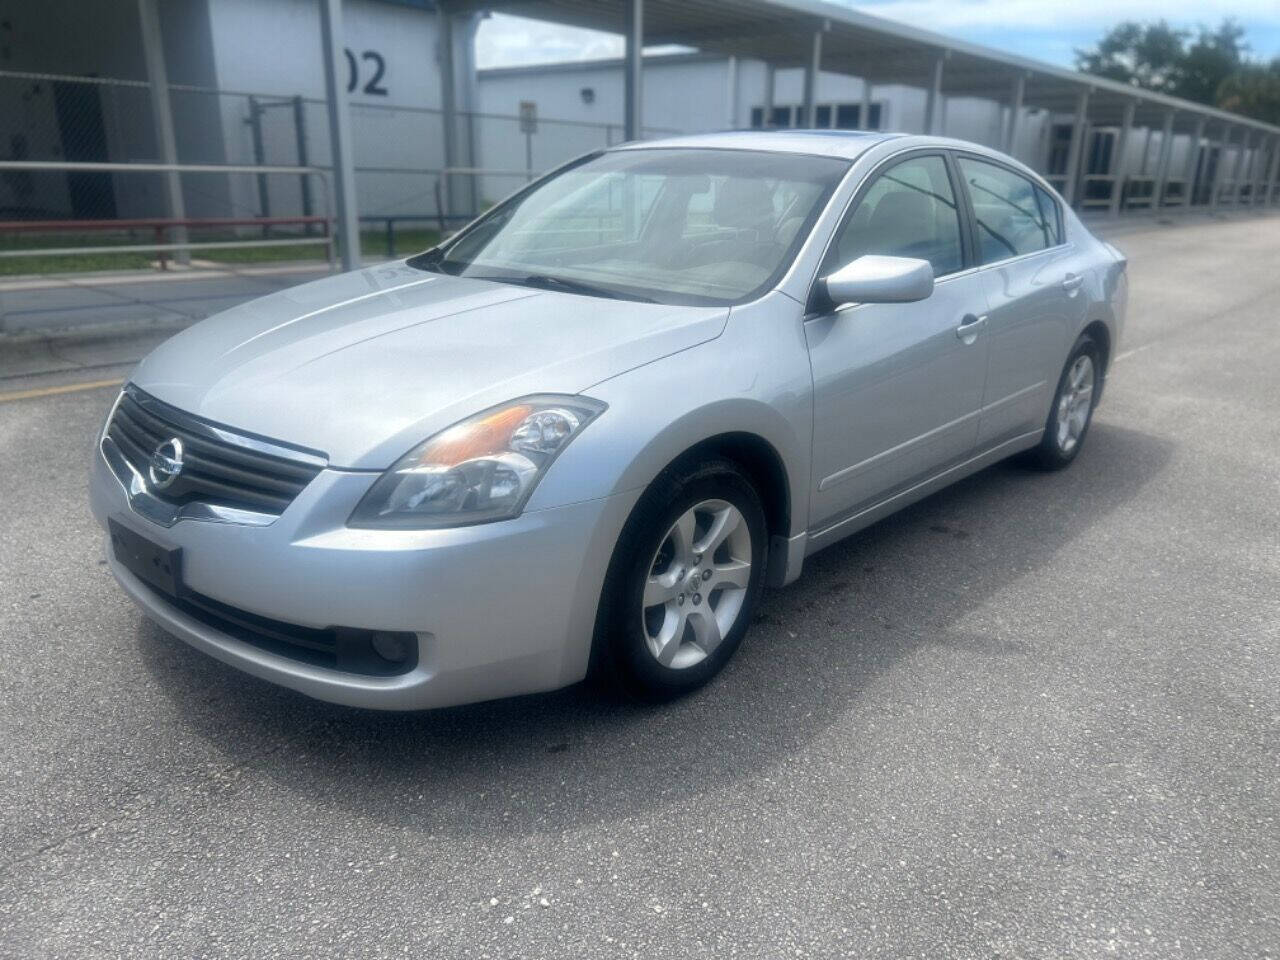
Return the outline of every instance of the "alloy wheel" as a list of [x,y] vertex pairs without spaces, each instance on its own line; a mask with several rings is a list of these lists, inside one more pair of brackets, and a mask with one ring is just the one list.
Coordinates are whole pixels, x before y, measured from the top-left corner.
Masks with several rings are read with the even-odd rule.
[[1058,402],[1057,415],[1057,444],[1063,454],[1070,454],[1078,444],[1087,426],[1092,406],[1092,399],[1095,383],[1094,363],[1089,355],[1083,354],[1072,364]]
[[643,629],[648,649],[661,666],[680,670],[698,664],[711,655],[733,628],[741,612],[751,577],[752,540],[748,524],[739,509],[725,500],[707,499],[686,510],[667,531],[649,566],[642,604]]

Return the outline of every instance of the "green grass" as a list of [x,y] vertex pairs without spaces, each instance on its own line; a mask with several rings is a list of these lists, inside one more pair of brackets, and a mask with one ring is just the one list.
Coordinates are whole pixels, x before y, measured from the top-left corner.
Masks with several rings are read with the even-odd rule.
[[[395,236],[395,253],[397,257],[406,257],[423,251],[437,244],[440,239],[439,231],[434,229],[403,229],[397,228]],[[385,231],[362,231],[362,253],[366,256],[388,256]]]
[[[113,254],[67,255],[51,253],[26,257],[0,258],[0,276],[73,272],[149,269],[158,255],[149,252]],[[322,243],[273,247],[238,247],[192,251],[193,258],[217,263],[234,264],[273,263],[295,261],[325,261],[326,253]],[[117,246],[145,242],[151,238],[150,232],[133,236],[87,232],[74,234],[58,233],[23,233],[0,236],[0,250],[94,246]],[[424,250],[439,241],[439,231],[428,229],[398,229],[395,238],[395,254],[402,257]],[[362,255],[375,258],[388,256],[385,230],[361,230]],[[191,240],[201,242],[261,239],[257,236],[252,237],[200,232]],[[274,235],[282,238],[293,235],[281,232]]]
[[[0,276],[40,273],[140,269],[146,268],[153,257],[148,253],[123,253],[119,254],[68,255],[51,254],[27,257],[0,257]],[[17,233],[0,235],[0,250],[93,246],[126,245],[140,241],[123,236],[105,236],[91,232],[82,234],[39,234]]]

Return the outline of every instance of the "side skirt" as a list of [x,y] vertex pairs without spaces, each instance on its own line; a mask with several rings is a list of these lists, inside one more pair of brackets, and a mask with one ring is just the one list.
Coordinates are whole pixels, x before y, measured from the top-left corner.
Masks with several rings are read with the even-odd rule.
[[[991,448],[841,520],[808,534],[804,555],[808,556],[959,480],[1023,450],[1033,447],[1039,442],[1044,432],[1042,428],[1006,440]],[[794,574],[788,569],[786,583],[800,574],[798,568]]]

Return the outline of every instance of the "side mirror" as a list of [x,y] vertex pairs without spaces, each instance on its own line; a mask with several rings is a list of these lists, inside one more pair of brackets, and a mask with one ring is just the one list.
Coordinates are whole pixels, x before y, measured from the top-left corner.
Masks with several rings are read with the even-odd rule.
[[934,279],[932,266],[927,260],[877,255],[864,255],[852,261],[829,275],[824,281],[827,293],[836,306],[852,303],[900,303],[922,301],[933,293]]

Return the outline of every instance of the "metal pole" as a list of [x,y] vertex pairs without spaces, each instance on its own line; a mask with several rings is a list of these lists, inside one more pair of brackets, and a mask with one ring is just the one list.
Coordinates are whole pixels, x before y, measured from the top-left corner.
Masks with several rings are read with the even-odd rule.
[[1037,162],[1028,164],[1039,171],[1048,174],[1050,170],[1050,159],[1053,143],[1053,132],[1052,114],[1050,114],[1040,126],[1039,141],[1036,146]]
[[815,108],[817,79],[821,68],[822,44],[822,31],[818,30],[813,33],[810,61],[805,66],[803,81],[803,118],[797,125],[811,128],[816,126],[816,115]]
[[1272,138],[1267,155],[1267,162],[1260,167],[1260,185],[1262,189],[1262,204],[1266,207],[1270,206],[1272,193],[1271,186],[1272,172],[1275,168],[1276,162],[1280,157],[1280,138]]
[[1265,204],[1267,196],[1267,179],[1269,171],[1269,167],[1275,148],[1274,138],[1268,142],[1260,135],[1255,168],[1256,169],[1254,195],[1254,202],[1258,204]]
[[1243,179],[1245,175],[1245,162],[1252,133],[1247,130],[1242,131],[1240,147],[1237,152],[1233,174],[1233,205],[1239,206],[1241,202],[1243,185]]
[[349,116],[343,83],[339,79],[339,64],[345,64],[341,0],[320,0],[322,47],[333,171],[335,214],[339,239],[342,246],[342,265],[345,270],[357,269],[361,263],[360,243]]
[[1199,162],[1206,122],[1201,116],[1196,122],[1188,147],[1188,153],[1184,171],[1186,206],[1191,207],[1194,201],[1197,176]]
[[[1254,172],[1256,165],[1256,158],[1263,140],[1259,137],[1257,143],[1250,146],[1246,153],[1239,197],[1240,201],[1244,203],[1243,188],[1244,184],[1249,186],[1249,204],[1251,205],[1256,193],[1254,189]],[[1251,134],[1249,140],[1253,139]]]
[[773,126],[773,117],[775,105],[776,83],[776,67],[771,63],[766,63],[765,72],[765,86],[762,119],[762,128],[769,128]]
[[1280,173],[1280,137],[1273,139],[1273,145],[1269,176],[1267,180],[1266,198],[1265,207],[1270,208],[1274,203],[1277,184],[1277,178]]
[[931,82],[927,94],[924,125],[924,133],[930,135],[935,133],[935,123],[938,118],[945,56],[940,54],[934,64]]
[[[466,122],[466,149],[468,166],[475,166],[476,151],[475,146],[476,141],[475,132],[475,113],[471,110],[463,111]],[[468,179],[469,209],[471,218],[478,216],[480,212],[480,201],[479,196],[480,176],[473,175]],[[475,70],[471,70],[472,76]]]
[[869,79],[864,77],[863,80],[863,95],[860,109],[859,124],[860,128],[864,130],[869,130],[873,129],[871,125],[872,97],[872,85]]
[[1249,167],[1250,186],[1250,206],[1256,205],[1262,202],[1260,198],[1264,183],[1264,179],[1266,172],[1266,164],[1270,157],[1270,153],[1266,149],[1267,142],[1260,132],[1251,159]]
[[[248,96],[249,118],[247,122],[250,127],[254,162],[257,166],[266,165],[265,148],[262,133],[261,122],[264,109],[256,97]],[[270,217],[268,185],[267,176],[260,172],[256,177],[259,198],[260,214],[263,218]],[[263,227],[264,236],[269,233],[269,227]]]
[[643,99],[642,95],[643,79],[643,28],[644,0],[628,0],[629,4],[627,30],[625,39],[624,110],[624,140],[631,141],[643,138]]
[[1073,206],[1076,202],[1078,194],[1079,173],[1083,151],[1087,120],[1087,112],[1090,93],[1087,88],[1078,95],[1076,109],[1068,155],[1064,186],[1064,197],[1069,205]]
[[[301,95],[296,95],[293,99],[293,106],[296,146],[296,161],[300,167],[309,165],[306,133],[305,104]],[[302,210],[304,216],[311,216],[313,211],[313,203],[310,180],[307,175],[301,175],[299,183],[300,187]],[[305,228],[306,233],[311,234],[311,228],[309,224]]]
[[[461,135],[458,148],[459,156],[465,166],[477,167],[476,105],[474,98],[476,94],[475,36],[482,14],[470,11],[458,14],[458,22],[453,26],[455,36],[460,25],[462,35],[461,40],[454,52],[455,62],[455,77],[462,77],[461,84],[455,78],[455,93],[456,105],[463,120],[465,132]],[[473,218],[480,213],[482,181],[480,175],[471,175],[467,181],[467,194],[469,218]]]
[[726,69],[726,110],[727,128],[731,130],[736,129],[738,125],[737,115],[738,99],[737,89],[738,63],[736,55],[730,55],[727,60]]
[[1221,138],[1218,147],[1218,153],[1213,175],[1210,186],[1210,205],[1211,211],[1216,211],[1219,204],[1219,198],[1220,186],[1225,159],[1230,137],[1230,129],[1224,124]]
[[1109,215],[1115,217],[1119,215],[1125,181],[1125,165],[1127,149],[1131,133],[1136,106],[1135,101],[1129,101],[1124,108],[1122,123],[1111,164],[1111,172],[1112,176]]
[[1019,73],[1014,79],[1013,83],[1009,118],[1005,133],[1004,152],[1013,156],[1014,147],[1025,94],[1026,74]]
[[1157,162],[1156,179],[1153,190],[1152,208],[1157,210],[1163,206],[1163,194],[1168,178],[1168,173],[1172,152],[1173,128],[1176,111],[1171,109],[1166,111],[1164,122],[1161,133],[1160,148]]
[[[51,161],[20,161],[0,160],[0,170],[62,170],[80,172],[166,172],[173,170],[184,173],[218,174],[233,173],[255,174],[260,171],[261,167],[245,164],[201,163],[172,165],[152,162],[85,162]],[[282,175],[309,174],[325,174],[321,168],[303,168],[291,165],[269,165],[268,172]]]
[[[452,12],[446,3],[439,3],[436,21],[438,28],[438,66],[441,91],[441,113],[443,154],[445,171],[459,166],[457,154],[456,79],[454,61],[453,22]],[[442,189],[446,218],[454,214],[454,191],[452,178],[447,174],[442,177]]]
[[[137,0],[145,61],[157,145],[162,164],[174,164],[178,162],[161,29],[155,0]],[[185,204],[180,175],[176,170],[165,173],[167,212],[175,220],[186,220]],[[185,226],[174,227],[173,240],[177,243],[186,243],[188,238]],[[190,257],[186,251],[179,251],[175,259],[181,263],[189,263]]]

